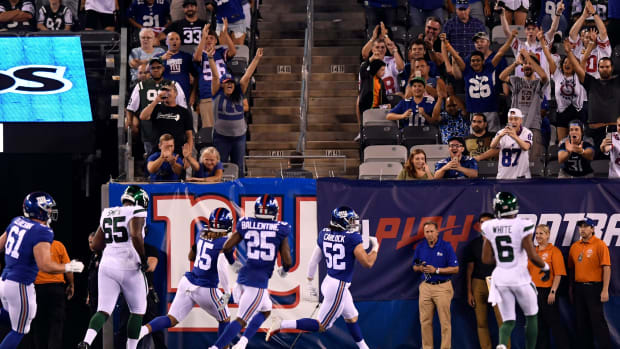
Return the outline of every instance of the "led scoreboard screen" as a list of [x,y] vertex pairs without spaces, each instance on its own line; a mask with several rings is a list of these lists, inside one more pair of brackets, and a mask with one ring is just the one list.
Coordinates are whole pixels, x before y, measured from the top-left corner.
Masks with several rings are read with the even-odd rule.
[[80,36],[67,36],[63,37],[0,37],[0,48],[3,54],[0,62],[0,129],[1,151],[14,153],[51,152],[85,152],[92,146],[93,123],[81,45]]

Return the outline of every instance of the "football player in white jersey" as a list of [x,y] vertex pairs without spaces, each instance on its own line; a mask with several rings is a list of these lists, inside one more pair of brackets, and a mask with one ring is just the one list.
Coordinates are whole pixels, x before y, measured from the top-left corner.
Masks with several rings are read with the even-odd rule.
[[122,206],[106,208],[102,213],[99,226],[94,238],[95,249],[103,251],[98,274],[98,292],[99,296],[97,313],[92,316],[84,340],[78,344],[78,349],[88,349],[107,319],[114,309],[119,293],[122,292],[127,302],[130,312],[127,331],[127,349],[133,349],[137,347],[142,318],[146,310],[147,283],[143,271],[147,267],[144,245],[144,230],[149,198],[147,192],[138,186],[132,185],[126,189],[121,197]]
[[[605,24],[590,1],[587,1],[583,13],[575,22],[570,31],[569,36],[570,43],[575,46],[573,52],[585,68],[586,72],[599,80],[600,76],[598,70],[598,63],[602,58],[611,56],[612,52],[610,41],[607,34],[607,30]],[[588,27],[583,27],[584,23],[591,15],[594,19],[596,28]]]
[[541,268],[543,282],[549,279],[549,265],[537,254],[533,244],[533,236],[535,224],[530,221],[516,217],[519,210],[517,198],[510,192],[498,192],[493,201],[494,210],[496,218],[484,222],[481,227],[484,238],[482,257],[483,262],[489,264],[496,264],[492,276],[488,302],[498,305],[503,321],[502,325],[499,330],[499,344],[496,349],[505,349],[516,322],[515,300],[519,305],[526,318],[525,330],[526,336],[526,348],[535,349],[538,329],[537,318],[538,309],[536,289],[528,270],[528,258],[537,266]]
[[609,171],[608,178],[620,178],[620,115],[616,122],[617,132],[607,133],[607,137],[603,141],[600,146],[600,151],[610,156]]
[[498,170],[497,179],[531,178],[529,166],[529,149],[531,148],[533,135],[530,130],[522,126],[523,115],[520,109],[516,108],[511,108],[508,113],[508,122],[506,127],[498,132],[490,144],[490,149],[498,149],[500,154],[498,165]]

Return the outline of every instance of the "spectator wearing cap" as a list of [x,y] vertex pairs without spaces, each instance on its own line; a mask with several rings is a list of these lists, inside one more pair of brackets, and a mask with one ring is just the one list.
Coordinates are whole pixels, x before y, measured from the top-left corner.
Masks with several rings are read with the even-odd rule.
[[216,48],[212,47],[206,53],[209,64],[213,73],[213,80],[211,84],[211,88],[213,97],[214,128],[213,137],[214,144],[221,156],[222,162],[231,162],[237,164],[240,178],[244,176],[244,161],[246,145],[246,139],[247,125],[244,115],[244,103],[245,95],[250,84],[250,80],[263,56],[263,48],[258,48],[254,58],[241,78],[239,83],[236,83],[230,74],[225,74],[220,77],[218,73],[214,56]]
[[164,39],[166,35],[162,32],[170,23],[170,6],[167,0],[134,0],[128,10],[127,14],[129,24],[137,30],[141,30],[143,28],[152,28],[156,33],[156,37],[158,41]]
[[202,29],[200,41],[193,58],[198,70],[198,83],[192,92],[195,96],[190,96],[190,100],[198,100],[202,127],[213,127],[214,122],[213,115],[214,111],[212,101],[212,82],[214,74],[207,58],[207,52],[213,49],[214,53],[211,56],[215,61],[218,72],[217,76],[221,76],[227,73],[226,62],[236,55],[236,50],[235,46],[227,33],[227,27],[223,32],[220,38],[222,43],[227,47],[220,47],[216,49],[215,47],[218,42],[218,37],[215,31],[212,30],[210,24],[206,24]]
[[176,32],[182,40],[182,45],[191,46],[196,46],[200,43],[202,31],[202,28],[208,23],[204,20],[199,18],[197,9],[198,9],[196,0],[183,0],[183,19],[172,22],[163,32],[167,35],[171,32]]
[[[544,91],[548,82],[548,76],[540,66],[536,57],[529,52],[523,49],[518,56],[516,60],[503,71],[500,75],[501,80],[509,83],[512,93],[511,108],[519,110],[518,114],[523,115],[522,125],[532,132],[533,137],[530,141],[533,143],[530,156],[531,161],[537,161],[541,160],[544,148],[541,130],[542,121],[541,106],[544,95]],[[524,77],[514,75],[510,76],[519,65],[523,65]],[[539,78],[534,73],[538,74]]]
[[396,16],[396,9],[398,5],[397,0],[364,0],[364,9],[366,18],[367,28],[374,28],[381,23],[384,23],[387,27],[391,27],[394,25]]
[[131,78],[132,82],[137,80],[137,70],[139,65],[148,63],[151,58],[161,55],[165,53],[164,49],[158,47],[154,47],[155,40],[155,32],[150,28],[142,28],[139,33],[140,47],[132,49],[129,55],[129,62]]
[[422,344],[422,349],[430,349],[434,348],[433,331],[433,320],[436,309],[441,327],[441,349],[452,349],[451,332],[451,316],[450,307],[454,292],[450,278],[459,271],[458,261],[452,245],[439,237],[438,223],[428,221],[423,226],[424,238],[415,248],[412,265],[413,271],[417,273],[422,281],[419,285],[419,307]]
[[167,34],[166,42],[168,50],[164,54],[160,55],[165,67],[164,78],[177,82],[182,88],[187,101],[187,106],[192,106],[194,101],[189,101],[192,89],[191,83],[192,79],[196,83],[197,72],[193,63],[193,58],[191,54],[180,50],[181,44],[181,39],[178,33],[174,32],[171,32]]
[[[500,121],[498,111],[498,90],[495,81],[496,69],[504,55],[509,49],[511,43],[509,38],[494,56],[490,63],[486,60],[483,53],[479,51],[473,51],[468,57],[467,63],[462,59],[446,39],[445,35],[441,33],[440,38],[442,41],[442,55],[444,58],[447,72],[457,79],[462,79],[465,81],[466,101],[467,110],[471,113],[482,113],[486,116],[490,131],[497,132],[500,128]],[[448,52],[451,54],[456,64],[451,64],[448,58]],[[516,37],[518,31],[514,30],[511,35],[511,38]],[[482,38],[479,34],[478,32],[478,38]],[[483,38],[488,40],[488,36]]]
[[496,160],[499,153],[499,151],[490,147],[492,141],[496,134],[495,132],[488,132],[488,126],[485,115],[480,113],[474,113],[471,119],[471,134],[465,138],[466,148],[471,155],[476,161],[491,160]]
[[582,178],[593,177],[593,170],[590,164],[594,157],[595,153],[594,146],[588,140],[584,140],[583,126],[580,120],[573,120],[569,122],[569,135],[561,141],[558,150],[558,162],[562,165],[558,177],[559,178]]
[[443,8],[445,1],[443,0],[409,0],[409,23],[410,27],[419,27],[425,24],[425,20],[431,16],[443,22],[444,14]]
[[[486,63],[491,63],[497,52],[491,50],[491,42],[489,36],[486,32],[477,32],[472,39],[474,43],[474,47],[476,51],[480,51],[483,55]],[[500,60],[496,67],[495,72],[495,78],[497,82],[500,82],[499,75],[508,65],[505,55]],[[502,83],[495,84],[498,95],[502,94],[507,95],[509,94],[509,90],[507,85]],[[469,61],[468,57],[463,60]]]
[[450,153],[450,157],[441,160],[436,163],[434,179],[449,178],[474,178],[478,177],[478,165],[476,160],[469,156],[465,146],[465,142],[463,138],[459,137],[453,137],[448,140],[448,145]]
[[588,217],[577,223],[581,239],[572,244],[569,253],[568,265],[570,272],[570,288],[575,308],[576,330],[578,334],[578,348],[594,348],[594,337],[598,343],[598,349],[612,349],[609,331],[603,308],[603,304],[609,301],[609,286],[611,274],[611,267],[609,250],[606,244],[595,235],[595,222]]
[[155,57],[148,60],[149,68],[150,78],[136,84],[131,94],[126,110],[126,127],[131,127],[135,130],[139,128],[141,133],[142,142],[147,156],[154,150],[158,135],[154,134],[154,132],[151,120],[140,120],[139,116],[142,110],[148,106],[155,98],[163,86],[174,83],[178,92],[176,99],[176,104],[186,108],[186,101],[185,96],[181,87],[178,83],[168,80],[163,77],[164,69],[163,61],[159,57]]
[[[600,145],[601,152],[610,157],[608,177],[611,178],[620,178],[620,133],[616,131],[617,132],[608,133],[607,136]],[[618,116],[617,121],[617,130],[620,130],[620,116]]]
[[[489,0],[469,0],[469,4],[471,11],[471,17],[475,18],[484,23],[485,23],[487,17],[491,17],[492,15],[491,5]],[[454,6],[458,4],[458,0],[452,0],[447,3],[449,3],[448,12],[452,13],[456,12]]]
[[431,124],[432,120],[433,109],[435,105],[435,100],[429,96],[425,96],[425,87],[426,83],[424,79],[420,77],[414,77],[408,84],[405,94],[405,98],[401,101],[386,115],[386,119],[397,121],[400,129],[410,126],[424,126],[427,122]]
[[453,137],[466,137],[469,135],[470,123],[468,114],[464,104],[456,95],[448,96],[445,85],[440,83],[437,90],[438,98],[433,109],[431,123],[438,124],[441,134],[442,143],[447,144],[449,139]]
[[551,348],[549,329],[552,330],[557,348],[571,348],[570,339],[567,329],[561,318],[557,300],[557,295],[562,276],[566,276],[566,272],[564,260],[561,250],[549,242],[550,234],[549,226],[541,224],[536,227],[535,234],[535,239],[537,243],[536,252],[550,268],[550,278],[546,281],[540,280],[541,269],[528,260],[528,270],[537,289],[538,303],[538,332],[536,348],[543,349]]
[[289,168],[280,170],[280,174],[281,178],[313,178],[313,174],[309,171],[304,169],[304,158],[302,153],[294,150],[291,154],[292,158],[289,158]]
[[579,78],[579,80],[583,85],[588,93],[588,129],[586,134],[592,138],[595,144],[600,144],[606,136],[607,132],[611,132],[616,125],[616,119],[620,114],[620,103],[618,103],[618,97],[620,94],[620,78],[616,75],[612,75],[614,69],[612,60],[608,57],[603,58],[598,61],[598,68],[600,80],[586,73],[584,69],[571,50],[567,50],[567,55]]
[[508,113],[508,122],[505,128],[499,131],[491,143],[490,147],[498,150],[500,155],[498,163],[498,170],[497,179],[506,179],[531,178],[530,169],[530,162],[529,151],[532,146],[533,138],[532,132],[527,128],[522,125],[523,121],[523,113],[517,108],[511,108]]
[[175,144],[174,152],[177,154],[183,154],[182,148],[187,143],[190,149],[193,149],[193,126],[192,117],[188,110],[184,107],[177,105],[176,99],[178,94],[177,88],[177,84],[173,82],[169,82],[161,87],[158,93],[153,101],[143,109],[140,115],[140,120],[151,120],[156,137],[166,134],[172,134]]
[[486,32],[486,29],[482,21],[477,18],[470,16],[471,10],[469,3],[469,0],[457,0],[456,5],[456,16],[447,21],[445,25],[444,31],[448,40],[461,57],[466,57],[474,51],[474,45],[471,38],[478,32]]
[[[536,57],[539,64],[548,77],[550,76],[549,69],[550,64],[555,60],[549,58],[551,54],[546,54],[545,49],[550,49],[555,34],[558,28],[560,16],[555,16],[550,29],[543,34],[535,19],[530,17],[525,22],[525,28],[526,39],[522,40],[517,37],[513,37],[511,47],[515,58],[524,50],[529,52]],[[512,32],[506,18],[506,11],[503,11],[500,17],[503,31],[506,36],[510,36]],[[525,76],[524,67],[516,69],[515,74],[521,77]],[[551,97],[550,84],[544,91],[548,101]],[[539,78],[543,77],[537,73]]]

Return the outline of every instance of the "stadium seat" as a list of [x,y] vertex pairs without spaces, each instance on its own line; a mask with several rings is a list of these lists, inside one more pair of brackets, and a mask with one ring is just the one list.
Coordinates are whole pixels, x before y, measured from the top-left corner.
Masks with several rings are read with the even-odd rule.
[[620,44],[617,44],[613,49],[612,54],[611,56],[614,69],[614,73],[620,73]]
[[556,160],[550,161],[547,163],[546,168],[546,177],[557,178],[559,173],[560,167],[560,165],[557,160],[557,156],[556,155]]
[[395,18],[396,23],[405,27],[407,27],[409,18],[408,13],[407,6],[398,6],[396,9],[396,20]]
[[235,57],[227,63],[227,67],[232,75],[235,77],[237,77],[241,78],[245,72],[247,68],[247,61],[243,58],[241,58]]
[[362,116],[362,122],[363,126],[371,125],[375,126],[380,125],[385,125],[390,126],[395,124],[394,121],[388,120],[386,118],[388,110],[375,108],[376,109],[369,109],[365,111]]
[[213,128],[211,127],[203,127],[196,133],[195,138],[195,146],[197,151],[200,152],[202,148],[210,146],[214,145],[213,144]]
[[397,162],[365,162],[360,165],[359,170],[359,179],[372,179],[385,180],[396,179],[396,178],[402,169],[402,165]]
[[390,120],[391,124],[367,125],[362,128],[361,136],[361,140],[362,148],[372,145],[394,145],[399,144],[400,138],[400,133],[395,123]]
[[422,149],[426,154],[427,161],[430,159],[437,160],[443,159],[449,157],[449,149],[448,145],[444,144],[421,144],[410,148],[410,153],[415,149]]
[[497,161],[481,161],[479,162],[478,163],[478,178],[496,178],[498,171],[498,165]]
[[404,44],[402,45],[407,45],[408,41],[408,33],[407,29],[403,26],[392,26],[391,29],[392,33],[392,37],[394,41],[394,42]]
[[404,146],[398,145],[372,145],[374,146],[369,146],[364,149],[364,153],[363,162],[397,162],[404,163],[407,159],[407,150]]
[[410,148],[415,145],[428,144],[437,144],[439,130],[436,126],[432,125],[426,125],[424,126],[409,126],[404,128],[402,132],[402,143],[405,147]]
[[399,102],[403,100],[402,96],[395,94],[389,94],[388,93],[387,98],[389,102],[393,109]]
[[236,58],[238,58],[245,59],[245,60],[249,65],[250,57],[250,52],[248,46],[244,45],[237,45],[235,46],[237,51],[235,57]]
[[530,162],[530,172],[532,177],[535,178],[544,177],[545,175],[545,166],[544,162],[540,161],[533,161],[535,162]]
[[[491,33],[492,41],[493,42],[501,44],[504,44],[507,38],[507,37],[504,32],[501,25],[498,25],[493,28]],[[515,25],[510,25],[510,30],[516,29],[518,30],[518,34],[517,38],[523,40],[527,37],[526,36],[525,31],[523,26]]]
[[601,160],[595,160],[591,161],[590,165],[594,171],[594,176],[596,177],[603,178],[607,178],[609,173],[609,162],[611,162],[607,159],[603,159]]
[[225,181],[229,181],[236,180],[238,177],[239,169],[237,165],[233,163],[223,163],[223,176],[222,180]]
[[410,42],[418,38],[419,34],[423,34],[425,30],[425,26],[413,26],[409,28],[408,33],[409,42]]
[[553,161],[557,162],[558,156],[558,146],[554,144],[548,147],[547,154],[547,161],[549,162],[553,162]]

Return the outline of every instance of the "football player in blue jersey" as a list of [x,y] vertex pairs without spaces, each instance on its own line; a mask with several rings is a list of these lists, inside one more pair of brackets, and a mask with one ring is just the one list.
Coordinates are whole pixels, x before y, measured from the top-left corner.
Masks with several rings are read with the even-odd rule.
[[[228,280],[226,276],[226,270],[220,269],[226,264],[220,262],[220,255],[228,234],[232,232],[233,220],[231,212],[225,208],[216,208],[209,217],[208,226],[199,234],[195,238],[195,243],[189,251],[189,260],[195,263],[193,269],[185,274],[177,286],[177,292],[167,315],[158,317],[141,327],[139,340],[152,332],[175,326],[187,316],[196,303],[219,322],[218,332],[220,336],[229,323],[229,313],[227,305],[223,300],[228,300],[217,287],[220,282],[227,293],[229,292]],[[232,252],[226,258],[232,258]]]
[[0,296],[3,307],[0,311],[0,322],[10,326],[11,330],[0,344],[1,349],[17,348],[24,335],[29,332],[31,322],[35,315],[37,309],[34,281],[39,270],[49,273],[56,274],[71,272],[81,272],[84,267],[83,263],[76,260],[66,264],[58,264],[51,259],[50,250],[54,235],[49,223],[56,220],[58,213],[54,199],[49,194],[42,192],[34,192],[27,195],[23,203],[24,216],[14,218],[0,238],[0,250],[5,252],[5,267],[2,272],[0,284]]
[[272,305],[267,289],[269,280],[272,274],[277,256],[279,250],[283,266],[277,270],[283,278],[292,265],[292,261],[288,239],[291,228],[287,222],[278,221],[277,218],[279,209],[277,200],[271,195],[265,194],[256,199],[254,217],[243,217],[238,221],[235,232],[228,238],[223,248],[225,253],[231,251],[233,247],[242,241],[246,241],[247,255],[247,260],[244,266],[240,269],[234,294],[234,299],[238,301],[239,306],[238,317],[227,326],[224,332],[209,349],[220,349],[228,345],[239,332],[247,325],[244,335],[234,347],[234,349],[243,349],[258,330],[261,324],[269,317]]
[[[358,322],[358,312],[354,305],[352,296],[349,290],[356,260],[366,268],[371,268],[376,261],[379,248],[379,244],[376,237],[370,237],[371,253],[366,253],[359,230],[359,217],[354,210],[346,206],[335,208],[331,216],[330,227],[322,230],[319,234],[316,247],[308,267],[308,281],[312,280],[320,260],[324,257],[327,269],[327,275],[322,283],[321,288],[324,298],[319,311],[318,319],[306,318],[295,320],[283,320],[275,317],[266,337],[267,342],[276,333],[282,329],[298,329],[313,332],[325,332],[342,315],[350,333],[359,348],[369,348],[363,338]],[[309,292],[317,294],[316,289]]]

